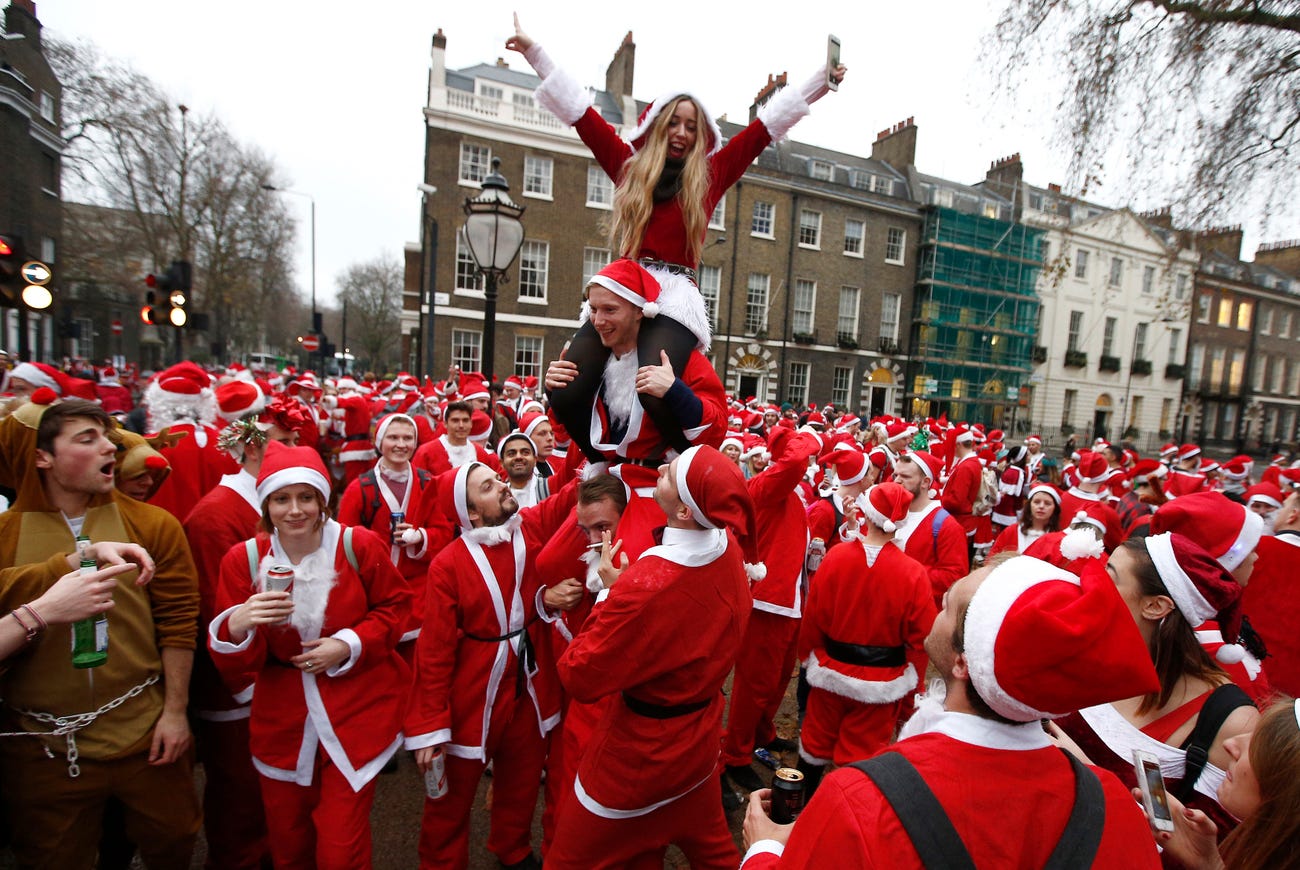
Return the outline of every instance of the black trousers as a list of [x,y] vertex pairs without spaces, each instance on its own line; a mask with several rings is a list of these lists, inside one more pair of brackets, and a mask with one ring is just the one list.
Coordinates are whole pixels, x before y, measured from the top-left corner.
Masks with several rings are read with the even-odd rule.
[[[568,432],[573,444],[592,462],[604,461],[605,457],[591,445],[590,426],[593,402],[602,382],[604,370],[611,352],[601,342],[591,322],[587,320],[575,334],[564,357],[579,368],[575,379],[563,388],[548,391],[548,399],[559,421]],[[640,366],[661,364],[660,353],[666,350],[675,373],[680,377],[698,343],[696,336],[682,324],[670,318],[661,316],[641,319],[638,336],[638,361]],[[690,446],[681,423],[672,413],[664,399],[646,394],[638,394],[640,403],[667,445],[681,453]]]

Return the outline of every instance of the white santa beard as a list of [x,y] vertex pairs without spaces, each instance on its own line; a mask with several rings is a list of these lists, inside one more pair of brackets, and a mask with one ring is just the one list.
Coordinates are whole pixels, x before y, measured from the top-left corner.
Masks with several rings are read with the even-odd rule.
[[478,455],[473,443],[468,441],[462,445],[452,445],[449,440],[444,442],[447,452],[449,461],[452,467],[456,468],[475,460]]
[[586,588],[593,594],[598,594],[605,589],[603,579],[599,576],[600,550],[587,550],[580,556],[581,560],[587,564],[587,571],[585,581]]
[[946,686],[942,680],[936,678],[930,682],[927,691],[915,695],[916,710],[903,727],[898,735],[898,740],[928,732],[946,711],[944,705],[946,694]]
[[630,420],[633,404],[636,400],[635,378],[638,367],[638,358],[636,350],[631,350],[621,358],[611,353],[606,365],[603,377],[603,392],[602,397],[612,423],[625,424]]
[[[294,578],[292,587],[293,609],[289,621],[304,640],[313,640],[320,636],[330,592],[337,578],[333,563],[333,555],[319,548],[294,566]],[[265,589],[266,573],[276,559],[269,553],[262,560],[259,567],[260,588]]]

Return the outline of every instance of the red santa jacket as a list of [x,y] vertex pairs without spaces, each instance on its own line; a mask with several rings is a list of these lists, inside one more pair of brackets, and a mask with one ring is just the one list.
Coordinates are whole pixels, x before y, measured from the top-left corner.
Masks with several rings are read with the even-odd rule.
[[1004,471],[999,480],[999,499],[993,511],[992,518],[993,523],[1008,527],[1018,522],[1020,512],[1024,502],[1023,495],[1027,476],[1025,471],[1017,466],[1011,465]]
[[247,698],[236,700],[223,682],[208,652],[207,631],[209,624],[219,611],[217,603],[219,591],[221,561],[230,549],[255,535],[260,517],[260,506],[256,497],[256,482],[254,476],[241,469],[238,473],[224,476],[217,487],[200,499],[183,524],[197,571],[200,600],[199,642],[190,683],[191,704],[199,718],[221,720],[248,718]]
[[[645,415],[640,402],[633,399],[625,433],[619,438],[611,428],[609,416],[603,395],[609,388],[635,390],[635,385],[630,377],[626,383],[614,385],[603,383],[593,402],[590,433],[593,447],[610,459],[617,456],[640,459],[663,457],[667,446],[652,420]],[[727,429],[727,410],[724,390],[712,365],[699,350],[692,352],[683,371],[678,373],[674,390],[684,386],[699,404],[699,419],[683,420],[683,432],[692,445],[706,444],[718,448],[725,437]]]
[[452,469],[471,461],[476,461],[487,465],[499,474],[503,471],[497,456],[488,452],[476,442],[469,441],[459,447],[452,446],[445,433],[418,448],[412,460],[412,465],[432,473],[435,478]]
[[968,536],[974,535],[978,524],[977,518],[972,513],[981,482],[982,467],[977,454],[969,453],[954,465],[943,488],[941,504],[962,527]]
[[[250,674],[255,680],[249,741],[255,767],[265,776],[306,786],[313,783],[317,750],[324,751],[355,792],[374,777],[401,744],[401,715],[409,693],[410,670],[395,650],[409,607],[409,588],[388,559],[388,546],[367,529],[354,528],[351,537],[357,568],[353,568],[344,544],[343,526],[327,519],[322,531],[322,550],[332,553],[336,579],[328,595],[320,636],[338,638],[349,645],[352,655],[342,666],[318,675],[289,664],[291,657],[301,654],[304,637],[291,625],[261,627],[250,631],[242,643],[234,643],[228,628],[229,615],[255,591],[246,544],[235,545],[222,560],[218,606],[224,608],[209,626],[209,644],[215,663],[232,690],[244,686]],[[262,572],[269,565],[270,539],[260,535],[255,541]],[[273,561],[289,561],[277,552]]]
[[612,698],[580,763],[575,784],[575,796],[589,812],[611,819],[642,815],[713,778],[720,753],[723,685],[734,665],[752,605],[740,547],[727,530],[686,530],[665,528],[662,545],[649,549],[621,575],[559,661],[559,676],[570,696],[584,704],[621,693],[633,703],[667,707],[703,705],[667,720],[635,713],[627,700]]
[[390,545],[390,559],[411,588],[412,602],[410,618],[404,628],[402,639],[409,640],[418,636],[424,617],[428,567],[431,557],[453,540],[454,532],[450,522],[437,507],[435,478],[421,479],[419,470],[411,466],[409,479],[401,500],[397,499],[382,478],[376,465],[369,473],[361,475],[349,484],[339,502],[338,520],[348,526],[361,525],[367,527],[385,541],[391,541],[392,512],[397,509],[405,514],[405,521],[421,531],[422,541],[408,545]]
[[953,583],[967,574],[970,569],[965,531],[950,514],[939,519],[941,504],[932,500],[925,510],[909,512],[906,523],[895,532],[895,544],[925,569],[936,607],[940,606],[943,596]]
[[1256,551],[1259,557],[1242,598],[1242,609],[1267,647],[1268,655],[1263,661],[1263,669],[1274,688],[1293,696],[1300,696],[1300,579],[1294,567],[1300,556],[1300,534],[1284,531],[1275,536],[1264,536],[1260,541]]
[[169,426],[170,433],[185,433],[174,446],[161,448],[159,452],[168,460],[171,472],[148,502],[165,509],[182,522],[201,498],[219,484],[224,474],[230,470],[231,462],[229,455],[217,446],[218,431],[211,427],[183,423]]
[[[1075,774],[1063,752],[1049,743],[1038,722],[1016,727],[963,714],[946,714],[938,732],[917,735],[889,747],[909,760],[935,795],[977,867],[1043,867],[1054,848],[1074,804]],[[919,870],[923,865],[897,815],[872,781],[857,769],[845,768],[829,774],[799,818],[784,849],[773,841],[758,841],[746,855],[742,869],[835,867],[839,870]],[[1159,868],[1160,862],[1142,810],[1119,780],[1106,771],[1095,769],[1105,794],[1105,821],[1094,867]]]
[[373,462],[375,458],[375,449],[370,433],[372,417],[372,409],[367,399],[363,396],[354,394],[332,398],[331,402],[334,406],[331,412],[333,419],[332,429],[340,442],[338,462]]
[[746,482],[754,506],[759,558],[766,567],[766,576],[751,589],[755,608],[782,616],[797,618],[801,615],[801,585],[810,536],[807,510],[794,490],[806,471],[809,458],[820,450],[821,442],[817,436],[804,431],[791,438],[783,454],[763,471]]
[[[864,703],[885,703],[899,700],[918,685],[918,673],[905,654],[920,651],[937,614],[925,570],[891,542],[882,547],[873,565],[868,566],[865,547],[858,541],[829,552],[810,584],[799,635],[799,657],[805,661],[809,685]],[[897,663],[877,665],[852,664],[835,657],[834,644],[897,649]]]
[[477,543],[485,534],[464,533],[434,557],[430,564],[424,625],[416,642],[416,674],[406,718],[406,747],[413,750],[447,743],[447,752],[458,757],[488,761],[486,747],[493,720],[520,702],[534,706],[540,733],[543,737],[559,720],[559,688],[546,680],[546,673],[534,668],[522,678],[525,696],[518,696],[519,655],[541,639],[539,585],[534,559],[570,513],[577,499],[575,483],[537,505],[522,510],[505,526],[487,530],[508,536],[501,543]]

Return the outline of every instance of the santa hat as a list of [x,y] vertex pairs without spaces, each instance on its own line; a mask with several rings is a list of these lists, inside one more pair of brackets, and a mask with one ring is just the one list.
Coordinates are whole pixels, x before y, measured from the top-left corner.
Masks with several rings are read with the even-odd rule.
[[491,433],[493,424],[491,418],[484,412],[480,410],[475,410],[472,415],[471,420],[471,428],[468,437],[468,441],[476,443],[482,443],[487,441]]
[[1091,565],[1079,576],[1028,556],[1017,556],[996,567],[975,590],[967,610],[964,630],[965,654],[972,685],[980,697],[998,714],[1019,723],[1060,717],[1080,709],[1158,691],[1159,681],[1148,651],[1129,610],[1112,581],[1099,564]]
[[954,443],[961,444],[973,444],[976,438],[975,431],[963,426],[958,426],[953,431],[952,439]]
[[1030,434],[1025,440],[1025,445],[1037,445],[1041,446],[1043,442],[1041,436],[1036,434]]
[[319,492],[323,500],[328,501],[330,494],[330,478],[318,451],[310,447],[288,447],[278,442],[268,442],[257,480],[257,498],[259,503],[263,503],[276,491],[295,484],[308,484]]
[[675,106],[678,100],[687,98],[694,102],[697,109],[699,128],[709,137],[706,143],[707,153],[710,157],[722,147],[722,135],[717,123],[698,98],[686,90],[672,90],[660,95],[644,109],[638,118],[636,126],[626,132],[624,138],[634,151],[639,151],[645,146],[646,138],[659,115]]
[[1209,457],[1202,457],[1202,458],[1198,471],[1203,474],[1208,474],[1208,473],[1220,470],[1221,466],[1217,461]]
[[[778,425],[773,427],[766,435],[766,444],[769,454],[774,457],[779,457],[784,454],[788,442],[794,436],[795,432],[791,427]],[[760,445],[763,441],[762,436],[753,436]]]
[[735,536],[743,549],[746,572],[751,580],[762,580],[766,575],[766,569],[757,557],[756,525],[753,505],[744,479],[738,467],[715,449],[705,444],[688,449],[676,459],[675,480],[681,501],[690,508],[695,522],[707,529],[728,528]]
[[1295,489],[1300,488],[1300,469],[1294,468],[1288,468],[1281,471],[1278,476],[1279,486]]
[[1112,476],[1112,472],[1105,457],[1100,452],[1088,452],[1081,455],[1077,465],[1080,481],[1090,483],[1100,483],[1106,481]]
[[1252,458],[1244,455],[1239,455],[1229,460],[1223,464],[1222,468],[1226,478],[1233,481],[1243,481],[1249,478],[1253,464]]
[[904,438],[909,438],[915,435],[918,430],[916,426],[902,420],[890,423],[886,427],[886,440],[890,442]]
[[401,373],[395,380],[393,384],[393,389],[405,392],[414,391],[418,391],[420,385],[418,379],[408,373]]
[[518,389],[521,393],[524,388],[524,383],[522,378],[518,374],[513,374],[506,378],[502,387]]
[[520,423],[520,431],[531,440],[537,427],[542,423],[548,421],[548,417],[544,412],[537,410],[523,413]]
[[110,364],[99,370],[99,383],[103,385],[112,386],[120,385],[118,373]]
[[1031,499],[1038,494],[1042,494],[1049,495],[1056,503],[1059,507],[1062,501],[1061,491],[1052,484],[1043,482],[1035,485],[1027,492],[1026,498]]
[[744,434],[739,432],[728,431],[722,442],[719,449],[725,449],[728,445],[733,446],[739,451],[744,452]]
[[805,425],[819,427],[824,430],[826,426],[826,422],[825,418],[821,413],[814,410],[808,414],[805,421]]
[[1245,491],[1244,496],[1245,502],[1248,506],[1257,502],[1272,506],[1276,508],[1281,508],[1285,497],[1280,488],[1275,484],[1267,482],[1262,482],[1252,486]]
[[1179,445],[1172,442],[1170,442],[1163,445],[1158,452],[1161,459],[1170,459],[1177,455],[1179,451]]
[[217,413],[220,418],[228,423],[248,415],[260,414],[266,404],[266,398],[255,384],[236,379],[218,386],[214,392],[218,409]]
[[1135,463],[1128,475],[1130,481],[1134,487],[1149,483],[1153,478],[1158,480],[1167,476],[1168,472],[1167,466],[1155,459],[1142,459]]
[[999,429],[994,429],[989,432],[987,436],[988,440],[993,443],[1000,443],[1004,441],[1005,437],[1004,431]]
[[505,449],[509,442],[521,439],[527,442],[533,450],[535,456],[537,452],[537,448],[535,443],[530,436],[519,430],[515,430],[502,437],[497,446],[497,450],[498,456],[504,458]]
[[775,452],[779,443],[782,453],[788,440],[793,433],[787,429],[783,429],[785,436],[778,435],[772,439],[772,446],[769,451],[767,443],[762,436],[751,433],[743,435],[741,459],[746,460],[766,454],[770,456],[774,455],[779,456],[780,454]]
[[837,422],[837,429],[840,431],[848,431],[856,424],[861,424],[861,418],[851,412],[842,416]]
[[854,448],[842,448],[838,445],[830,450],[825,452],[818,457],[818,464],[834,466],[838,483],[845,486],[852,485],[860,482],[864,479],[868,466],[865,455]]
[[1231,572],[1241,565],[1258,544],[1264,529],[1262,518],[1242,505],[1215,491],[1203,491],[1183,495],[1160,506],[1150,521],[1151,535],[1173,532],[1192,538],[1217,559],[1224,568]]
[[335,385],[338,394],[362,392],[360,386],[356,380],[347,376],[338,378]]
[[95,384],[91,381],[75,375],[64,375],[63,386],[63,393],[65,397],[78,398],[93,402],[102,403],[95,389]]
[[485,399],[490,397],[488,385],[485,379],[477,373],[466,373],[460,378],[459,387],[460,399],[464,401],[475,399]]
[[1218,622],[1226,643],[1215,655],[1224,664],[1234,664],[1242,661],[1244,649],[1232,642],[1239,636],[1242,622],[1240,601],[1243,589],[1214,557],[1190,538],[1180,534],[1167,532],[1146,537],[1144,542],[1154,565],[1177,608],[1191,627],[1195,628],[1212,619]]
[[19,362],[9,373],[9,379],[19,378],[32,385],[33,389],[44,387],[50,389],[57,395],[63,395],[65,378],[64,374],[53,367],[43,363]]
[[537,414],[546,415],[546,410],[542,403],[534,399],[527,399],[521,406],[519,410],[521,420],[526,416],[533,414]]
[[858,506],[869,521],[884,532],[892,533],[904,525],[913,499],[913,494],[897,483],[888,482],[871,486],[857,501]]
[[658,280],[636,261],[628,259],[620,259],[612,262],[591,278],[588,283],[600,286],[639,307],[645,317],[654,318],[659,312],[658,298],[660,293],[660,286]]
[[175,365],[158,374],[145,391],[143,399],[148,408],[150,429],[155,431],[184,420],[206,425],[216,419],[217,406],[209,375],[197,364],[186,361]]
[[404,413],[390,413],[381,418],[376,427],[374,438],[374,444],[377,452],[389,426],[396,421],[404,422],[410,425],[413,431],[418,435],[418,428],[413,418]]
[[904,454],[921,469],[923,475],[933,482],[938,482],[938,474],[943,466],[939,459],[929,452],[912,450]]
[[289,381],[287,388],[291,395],[297,392],[306,391],[318,394],[322,391],[321,385],[312,371],[304,371]]
[[[1201,455],[1201,449],[1197,444],[1182,444],[1176,451],[1178,461],[1184,461],[1195,457]],[[1164,455],[1164,451],[1162,451],[1162,456]]]
[[1086,527],[1074,527],[1044,534],[1032,540],[1024,550],[1023,555],[1039,559],[1078,576],[1092,561],[1104,562],[1105,552],[1101,539]]

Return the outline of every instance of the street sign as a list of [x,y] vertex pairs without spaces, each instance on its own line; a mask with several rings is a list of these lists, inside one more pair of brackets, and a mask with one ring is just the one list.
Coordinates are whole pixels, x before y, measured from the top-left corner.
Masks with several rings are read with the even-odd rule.
[[312,334],[307,334],[302,339],[302,346],[303,350],[309,353],[315,353],[321,348],[319,336]]
[[21,272],[21,276],[28,284],[42,286],[49,283],[52,277],[51,269],[44,263],[37,261],[29,261],[23,265]]
[[111,330],[113,335],[118,336],[123,335],[123,323],[119,320],[116,319],[111,322]]

